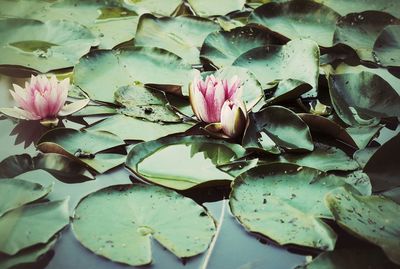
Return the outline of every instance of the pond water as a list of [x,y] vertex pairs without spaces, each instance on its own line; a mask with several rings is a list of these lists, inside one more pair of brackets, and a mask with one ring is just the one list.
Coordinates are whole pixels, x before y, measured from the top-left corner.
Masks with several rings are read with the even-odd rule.
[[[278,247],[263,239],[248,234],[238,223],[229,211],[229,206],[225,206],[222,227],[214,248],[211,254],[207,268],[230,269],[234,268],[243,269],[251,268],[256,269],[266,268],[283,269],[293,268],[305,262],[306,256],[290,252],[283,248]],[[66,184],[59,181],[48,173],[41,170],[33,170],[17,177],[45,184],[51,181],[55,182],[54,188],[48,197],[51,200],[58,200],[69,196],[70,213],[72,214],[75,207],[81,199],[90,193],[108,186],[120,184],[129,184],[134,180],[129,172],[121,166],[110,172],[96,176],[96,180],[75,184]],[[54,249],[54,255],[45,268],[54,269],[127,268],[132,266],[115,263],[94,254],[81,245],[75,238],[69,226],[61,231],[60,237]],[[9,156],[26,153],[34,157],[37,153],[34,143],[45,130],[38,124],[26,124],[23,120],[20,124],[3,117],[0,121],[0,161]],[[170,268],[183,268],[187,269],[198,268],[203,268],[204,262],[208,252],[185,261],[181,261],[155,241],[152,241],[153,264],[139,268],[165,269]],[[8,90],[12,88],[12,83],[22,83],[24,79],[13,78],[5,75],[0,75],[0,107],[12,107],[13,102]],[[219,219],[224,202],[220,200],[215,202],[215,198],[209,198],[210,194],[205,192],[204,195],[197,193],[195,199],[206,200],[203,204],[215,219]],[[83,127],[78,124],[64,119],[65,126],[77,129]]]

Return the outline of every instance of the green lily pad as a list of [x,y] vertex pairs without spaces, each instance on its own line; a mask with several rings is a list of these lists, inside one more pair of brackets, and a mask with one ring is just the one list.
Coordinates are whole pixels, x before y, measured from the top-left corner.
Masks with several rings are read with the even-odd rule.
[[272,153],[279,153],[277,146],[279,146],[289,150],[301,150],[312,151],[314,147],[308,126],[292,111],[284,107],[278,106],[270,106],[258,112],[249,115],[250,121],[243,138],[243,145],[247,148],[260,148]]
[[13,209],[15,209],[23,205],[37,200],[47,195],[52,189],[53,185],[46,186],[19,179],[10,179],[0,179],[0,217],[5,213]]
[[190,123],[179,123],[163,124],[140,119],[127,116],[123,115],[115,115],[104,120],[90,126],[85,130],[92,131],[104,131],[113,133],[126,140],[151,141],[171,134],[184,132],[194,126]]
[[74,234],[83,245],[98,255],[105,257],[113,261],[124,263],[133,266],[151,264],[151,238],[153,238],[179,258],[191,257],[199,254],[206,250],[215,232],[216,227],[212,218],[204,209],[193,201],[173,191],[156,186],[142,185],[121,185],[116,187],[106,188],[91,194],[82,200],[75,210],[73,225]]
[[347,184],[340,178],[326,174],[318,170],[290,164],[272,164],[253,168],[238,176],[233,183],[230,198],[230,205],[232,213],[247,230],[264,235],[282,245],[292,244],[325,250],[333,250],[336,240],[336,235],[332,229],[320,219],[323,218],[334,218],[324,203],[324,196],[331,190]]
[[294,79],[285,79],[280,81],[276,88],[271,97],[270,96],[266,102],[269,106],[270,105],[276,104],[282,102],[292,100],[294,100],[305,94],[313,88],[311,85],[302,81]]
[[81,56],[87,53],[92,46],[98,45],[98,42],[92,33],[86,28],[81,25],[74,22],[59,20],[49,21],[43,22],[35,20],[25,19],[2,19],[0,22],[0,65],[14,65],[32,68],[44,73],[50,70],[70,67],[76,64]]
[[317,44],[310,40],[293,40],[282,46],[271,45],[252,49],[238,57],[232,65],[243,67],[249,69],[261,83],[264,88],[270,88],[280,80],[293,79],[302,81],[311,85],[314,89],[303,96],[305,97],[316,96],[317,92],[316,91],[318,83],[319,69],[319,49]]
[[206,38],[202,46],[200,56],[202,59],[210,62],[219,68],[230,66],[240,55],[254,48],[260,47],[272,44],[279,44],[277,40],[267,31],[253,26],[236,27],[229,31],[221,31],[210,33]]
[[321,46],[326,47],[330,47],[333,45],[332,41],[336,23],[340,16],[335,11],[328,7],[310,0],[295,0],[278,3],[272,2],[263,5],[255,9],[249,17],[249,23],[254,23],[262,25],[274,32],[289,39],[305,38],[314,40]]
[[6,255],[0,253],[0,268],[3,269],[29,268],[33,265],[36,264],[42,260],[44,255],[54,248],[54,246],[57,240],[53,239],[48,243],[43,245],[35,246],[34,248],[30,248],[23,250],[17,254],[12,256]]
[[117,114],[117,112],[115,108],[110,107],[102,105],[89,105],[71,115],[76,116],[80,116],[84,117],[91,116],[108,115],[112,115]]
[[326,200],[328,205],[334,216],[337,223],[342,227],[351,233],[357,236],[381,247],[391,261],[400,264],[400,242],[398,239],[400,235],[400,224],[398,221],[400,217],[400,205],[389,199],[379,196],[368,196],[366,197],[353,194],[342,189],[338,189],[327,195]]
[[38,149],[45,153],[58,153],[78,161],[91,168],[98,173],[103,173],[123,163],[125,158],[124,154],[103,153],[103,151],[125,145],[124,141],[116,135],[105,131],[81,131],[65,128],[57,128],[46,133],[40,138],[37,144]]
[[375,61],[379,64],[386,66],[400,66],[400,58],[399,54],[400,50],[400,37],[399,39],[400,31],[400,25],[390,25],[385,27],[380,34],[375,42],[373,52],[375,55]]
[[180,93],[182,91],[187,94],[189,84],[195,76],[195,70],[176,55],[161,49],[155,48],[143,48],[137,47],[128,50],[116,51],[107,51],[103,50],[95,51],[80,60],[74,69],[73,78],[76,85],[80,87],[88,94],[91,99],[110,103],[114,103],[114,92],[119,88],[123,86],[136,84],[134,82],[140,82],[143,84],[154,84],[162,89]]
[[368,174],[371,179],[372,184],[374,192],[377,192],[391,189],[392,188],[400,186],[400,172],[398,167],[400,159],[398,154],[393,154],[399,150],[400,150],[400,135],[397,135],[377,149],[375,153],[370,158],[365,165],[364,172]]
[[209,33],[219,30],[219,26],[210,20],[198,17],[191,16],[177,17],[168,17],[158,18],[150,14],[145,14],[140,17],[134,42],[135,46],[156,47],[164,49],[177,55],[188,63],[195,64],[201,63],[199,57],[200,53],[199,48]]
[[119,88],[114,94],[116,103],[117,103],[125,107],[118,110],[121,113],[125,115],[145,119],[150,121],[159,122],[159,121],[166,122],[182,122],[181,118],[169,107],[168,102],[165,96],[162,92],[155,90],[148,89],[140,85],[135,85],[131,86],[127,86]]
[[200,136],[187,136],[185,137],[167,137],[152,141],[138,144],[129,152],[126,164],[127,168],[135,174],[147,181],[170,188],[180,190],[188,189],[200,185],[213,185],[230,183],[232,176],[217,168],[222,165],[244,156],[246,150],[239,145],[228,143],[222,140],[216,140],[207,138]]
[[206,17],[209,16],[225,15],[231,12],[235,11],[242,10],[246,1],[247,0],[221,0],[216,3],[215,1],[211,0],[187,0],[190,5],[194,10],[198,16]]
[[369,160],[375,153],[378,149],[380,147],[370,147],[362,149],[356,151],[353,155],[353,159],[357,161],[357,162],[361,168],[364,168],[366,164]]
[[157,0],[126,0],[125,3],[129,9],[138,9],[142,13],[150,13],[154,14],[154,13],[159,15],[168,16],[172,15],[177,8],[178,8],[182,1],[180,0],[175,0],[161,1],[161,2]]
[[21,250],[40,243],[45,243],[56,233],[69,223],[68,204],[68,198],[67,200],[47,202],[27,205],[10,211],[0,218],[0,252],[10,255],[14,255]]
[[372,53],[375,41],[380,33],[387,25],[400,23],[400,21],[391,15],[384,12],[374,11],[367,11],[360,13],[351,13],[339,19],[336,25],[336,28],[333,39],[334,44],[344,44],[353,48],[357,53],[360,59],[366,61],[375,62],[374,54]]
[[70,158],[60,154],[52,153],[43,154],[39,153],[37,156],[33,157],[27,154],[9,156],[0,163],[0,178],[15,177],[23,173],[34,170],[44,170],[50,173],[59,180],[65,183],[79,183],[90,180],[94,180],[93,175],[80,163]]
[[383,252],[379,249],[369,247],[355,248],[351,248],[338,249],[331,252],[325,252],[316,257],[312,262],[303,267],[298,268],[307,269],[341,269],[345,268],[360,269],[370,268],[381,269],[395,269],[399,267],[389,261]]
[[329,76],[329,84],[331,100],[337,114],[347,124],[356,126],[361,125],[375,125],[380,118],[395,117],[400,117],[400,96],[384,79],[377,75],[369,72],[363,71],[359,73],[335,74]]

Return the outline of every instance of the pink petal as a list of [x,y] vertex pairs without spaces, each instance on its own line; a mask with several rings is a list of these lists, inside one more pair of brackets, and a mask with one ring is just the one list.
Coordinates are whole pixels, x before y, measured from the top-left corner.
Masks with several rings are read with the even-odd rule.
[[44,119],[50,116],[54,116],[55,115],[51,115],[49,109],[48,104],[45,98],[44,98],[39,92],[34,95],[34,102],[35,114],[39,116],[40,116],[41,119]]
[[237,101],[233,101],[227,100],[224,104],[221,111],[221,123],[223,132],[230,137],[235,137],[243,133],[244,129],[246,125],[246,120],[247,116],[246,114],[246,110],[242,110],[242,105]]
[[211,122],[219,122],[220,120],[221,113],[221,109],[225,101],[225,92],[221,83],[218,83],[214,90],[214,98],[208,104],[209,113],[211,116]]

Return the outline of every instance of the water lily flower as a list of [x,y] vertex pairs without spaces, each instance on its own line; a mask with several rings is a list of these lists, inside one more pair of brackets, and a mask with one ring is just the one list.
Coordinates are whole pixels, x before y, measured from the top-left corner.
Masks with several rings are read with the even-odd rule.
[[224,104],[221,111],[221,126],[224,133],[228,136],[232,138],[237,137],[238,135],[242,134],[246,126],[247,118],[247,114],[246,109],[244,103],[240,100],[236,99],[234,100],[227,100]]
[[67,100],[68,92],[70,85],[69,77],[59,82],[53,74],[49,79],[44,75],[33,76],[32,74],[30,82],[25,82],[25,89],[15,84],[13,84],[14,91],[10,90],[12,96],[18,105],[18,107],[10,108],[0,108],[0,112],[11,117],[26,120],[40,120],[41,123],[46,126],[54,126],[58,124],[58,116],[67,116],[81,109],[88,104],[89,99],[78,100],[69,104],[65,104]]
[[192,108],[198,119],[207,123],[213,123],[220,122],[221,118],[221,109],[226,100],[232,100],[241,98],[242,92],[240,85],[241,84],[240,79],[236,76],[232,77],[229,81],[224,79],[222,80],[216,78],[212,75],[206,77],[204,81],[198,75],[190,86],[189,91],[189,96]]

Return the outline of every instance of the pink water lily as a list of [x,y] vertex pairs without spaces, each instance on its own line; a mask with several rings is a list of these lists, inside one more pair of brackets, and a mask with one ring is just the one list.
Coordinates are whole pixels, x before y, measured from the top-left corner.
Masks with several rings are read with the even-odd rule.
[[67,98],[70,85],[69,77],[59,82],[53,74],[50,79],[43,75],[33,76],[32,74],[30,82],[25,82],[25,89],[13,83],[14,91],[10,90],[11,94],[18,106],[13,108],[0,108],[0,112],[11,117],[26,120],[40,120],[43,125],[54,125],[58,123],[57,117],[69,115],[81,109],[88,104],[89,99],[79,100],[66,105]]
[[210,124],[206,126],[206,130],[222,130],[226,136],[235,137],[242,133],[246,124],[247,118],[247,112],[242,97],[241,81],[236,75],[229,80],[225,79],[218,79],[211,75],[202,80],[199,75],[194,80],[189,89],[189,95],[192,108],[197,118],[202,121]]
[[225,79],[219,80],[212,75],[205,77],[207,78],[203,81],[199,75],[194,80],[189,89],[189,95],[192,108],[198,119],[207,123],[211,123],[220,122],[221,116],[221,110],[223,105],[226,100],[232,100],[241,98],[242,92],[240,87],[241,81],[237,76],[232,77],[229,81]]

